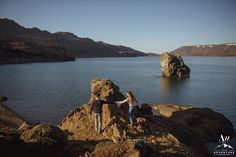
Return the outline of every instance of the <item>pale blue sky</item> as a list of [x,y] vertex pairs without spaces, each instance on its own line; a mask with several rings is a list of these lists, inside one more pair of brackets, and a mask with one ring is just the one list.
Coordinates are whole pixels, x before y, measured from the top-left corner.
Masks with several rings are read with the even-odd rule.
[[146,52],[155,52],[159,53],[165,51],[170,51],[184,45],[207,44],[214,44],[232,42],[236,42],[236,0],[62,0],[0,0],[0,18],[9,18],[26,27],[37,27],[43,30],[47,30],[51,32],[64,31],[72,32],[80,37],[88,37],[98,41],[103,41],[112,44],[129,46],[138,50]]

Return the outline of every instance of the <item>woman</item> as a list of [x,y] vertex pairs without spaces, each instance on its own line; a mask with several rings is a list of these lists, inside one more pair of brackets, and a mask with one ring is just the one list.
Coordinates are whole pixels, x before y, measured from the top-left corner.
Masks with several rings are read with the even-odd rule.
[[117,101],[115,102],[118,106],[119,108],[121,104],[128,103],[129,107],[129,119],[131,124],[133,125],[133,121],[135,117],[134,112],[134,110],[136,107],[137,106],[141,107],[138,105],[138,102],[134,95],[133,95],[131,91],[128,91],[127,94],[127,98],[125,100],[121,101]]

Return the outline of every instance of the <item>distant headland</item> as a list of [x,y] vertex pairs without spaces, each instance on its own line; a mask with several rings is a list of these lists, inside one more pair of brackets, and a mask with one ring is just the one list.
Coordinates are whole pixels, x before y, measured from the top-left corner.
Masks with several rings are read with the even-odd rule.
[[223,44],[213,44],[201,45],[183,46],[171,52],[171,53],[178,54],[182,56],[236,56],[236,43],[227,43]]
[[43,62],[66,61],[73,61],[77,57],[129,57],[146,56],[146,54],[144,53],[125,46],[108,44],[100,41],[97,42],[91,39],[87,38],[82,38],[78,37],[72,33],[68,32],[61,32],[51,33],[47,31],[36,28],[26,28],[20,25],[14,21],[6,18],[2,19],[0,17],[0,64],[17,63]]

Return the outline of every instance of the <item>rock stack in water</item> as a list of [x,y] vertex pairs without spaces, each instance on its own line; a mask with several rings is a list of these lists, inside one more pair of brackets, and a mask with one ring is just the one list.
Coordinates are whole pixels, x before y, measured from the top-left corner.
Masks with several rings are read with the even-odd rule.
[[162,54],[160,62],[161,66],[162,74],[164,77],[170,77],[185,78],[190,77],[190,68],[186,65],[185,65],[183,60],[181,56],[177,54],[173,54],[166,52]]

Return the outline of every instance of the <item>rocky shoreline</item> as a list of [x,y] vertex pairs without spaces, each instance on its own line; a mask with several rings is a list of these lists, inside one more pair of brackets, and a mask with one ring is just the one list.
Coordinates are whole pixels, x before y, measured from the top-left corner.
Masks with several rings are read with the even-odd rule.
[[207,108],[197,108],[189,106],[182,106],[171,104],[143,104],[141,109],[136,112],[137,118],[134,126],[130,125],[127,117],[128,107],[126,104],[119,108],[114,104],[104,104],[103,108],[102,129],[102,133],[99,134],[94,131],[94,117],[89,114],[91,103],[96,93],[100,93],[102,99],[113,102],[125,98],[120,91],[118,86],[108,79],[97,79],[91,81],[91,99],[85,104],[80,107],[73,110],[56,126],[45,124],[30,124],[16,114],[8,114],[13,112],[3,106],[4,102],[1,102],[0,109],[1,114],[0,119],[0,145],[5,156],[33,156],[38,156],[77,157],[81,156],[86,157],[118,157],[122,156],[129,157],[152,157],[161,156],[159,157],[180,156],[189,157],[212,156],[203,143],[217,141],[221,134],[227,135],[232,137],[235,133],[231,122],[222,115]]

